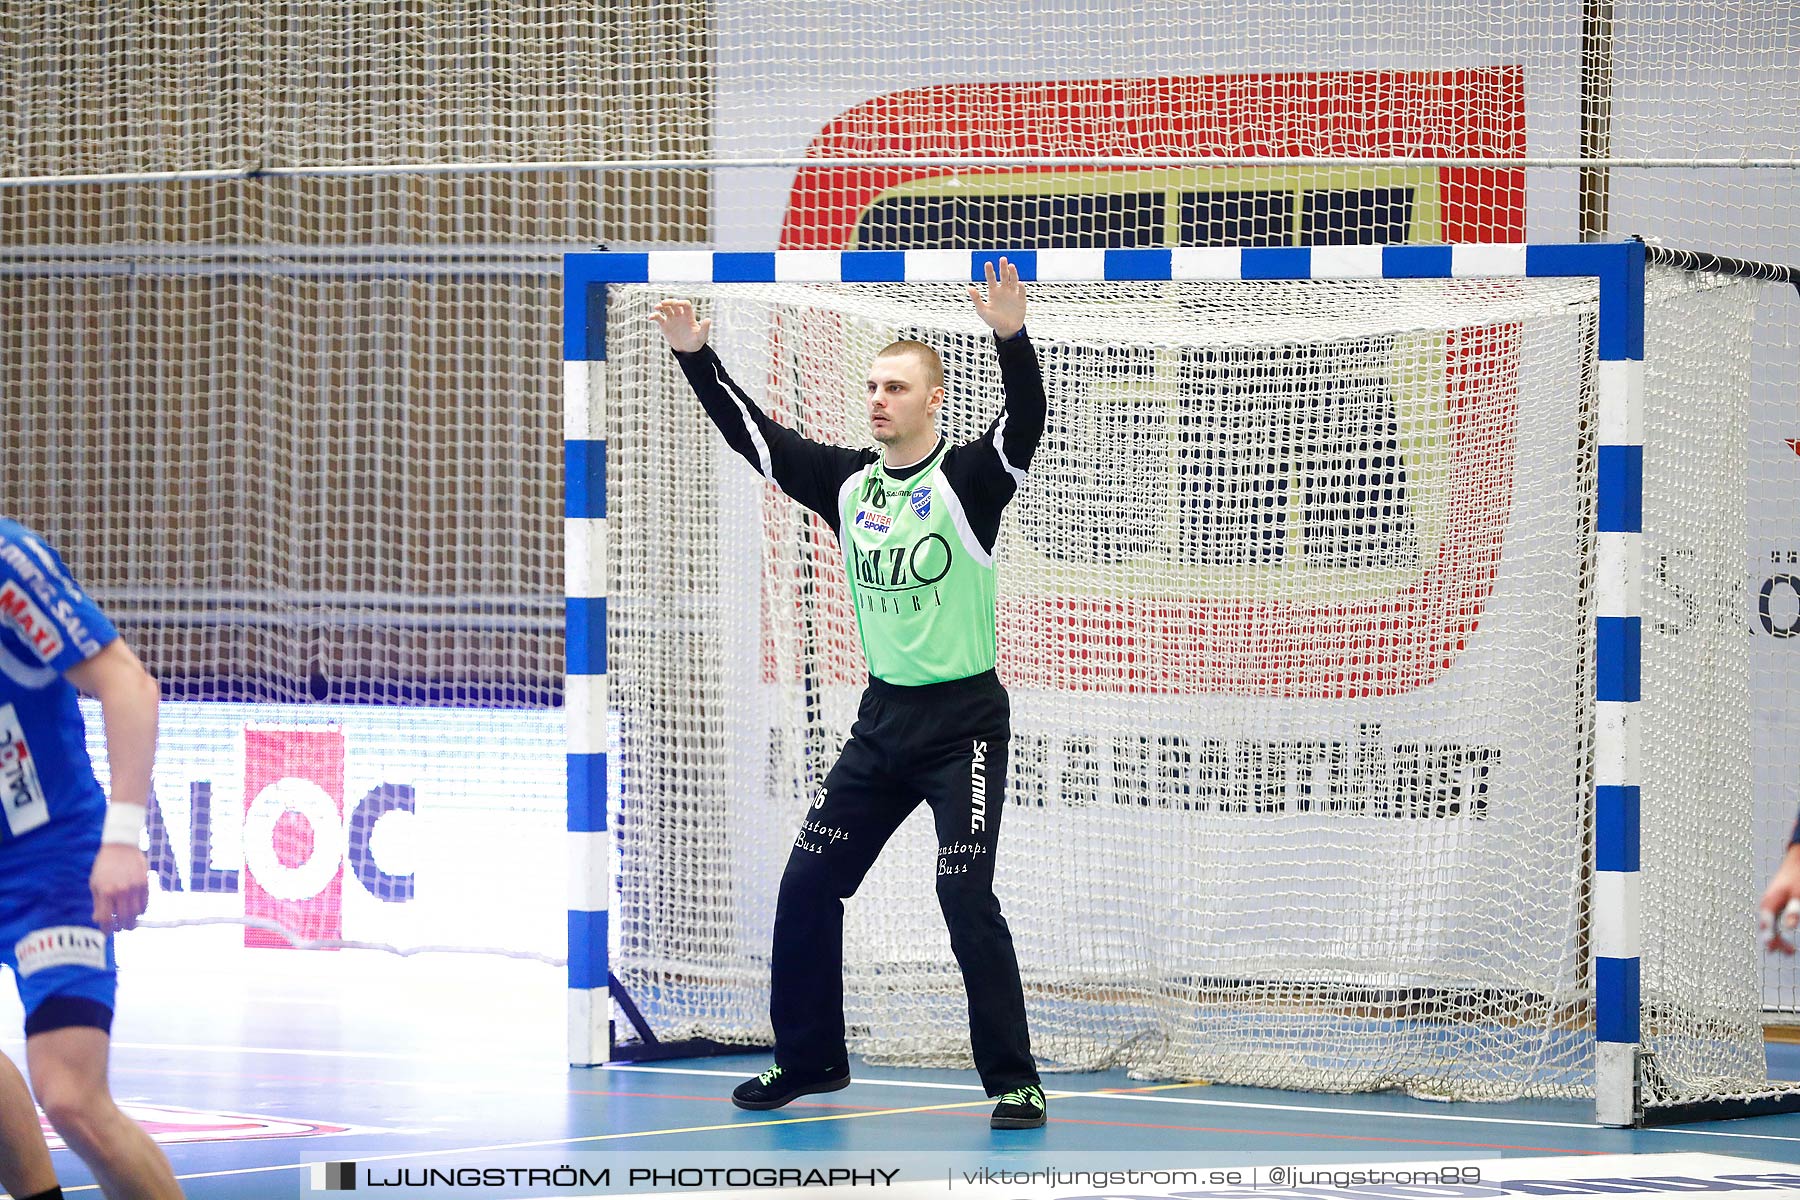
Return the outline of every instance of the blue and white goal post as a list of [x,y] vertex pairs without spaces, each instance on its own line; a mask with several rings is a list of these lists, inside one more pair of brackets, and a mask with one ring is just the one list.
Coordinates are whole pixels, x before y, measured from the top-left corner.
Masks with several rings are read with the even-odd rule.
[[[596,1065],[614,1058],[614,1005],[652,1049],[634,1048],[633,1058],[656,1056],[655,1040],[608,971],[607,920],[615,858],[608,834],[607,565],[606,318],[608,287],[619,284],[980,282],[986,266],[1005,256],[1028,282],[1589,277],[1597,282],[1597,569],[1592,637],[1595,714],[1588,972],[1593,994],[1594,1080],[1599,1123],[1620,1126],[1800,1108],[1796,1097],[1710,1104],[1708,1112],[1646,1114],[1640,1099],[1640,773],[1644,436],[1645,246],[1636,241],[1601,244],[1412,245],[1270,248],[715,252],[689,249],[578,253],[564,259],[567,609],[568,824],[572,878],[569,915],[570,1063]],[[669,1053],[700,1054],[706,1049],[686,1042]]]

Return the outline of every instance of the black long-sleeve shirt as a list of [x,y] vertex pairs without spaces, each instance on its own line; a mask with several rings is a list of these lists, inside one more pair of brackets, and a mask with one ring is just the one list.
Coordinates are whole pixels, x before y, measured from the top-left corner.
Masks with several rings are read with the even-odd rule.
[[[839,496],[844,483],[880,457],[877,449],[833,446],[808,439],[769,418],[729,376],[711,346],[675,356],[701,404],[730,447],[788,495],[826,520],[841,539]],[[990,554],[997,538],[1001,513],[1021,483],[1043,433],[1048,405],[1036,352],[1024,330],[1010,338],[995,340],[1006,405],[979,438],[948,448],[941,468],[962,502],[972,531]],[[892,480],[903,480],[925,468],[935,458],[935,451],[909,467],[883,469]]]

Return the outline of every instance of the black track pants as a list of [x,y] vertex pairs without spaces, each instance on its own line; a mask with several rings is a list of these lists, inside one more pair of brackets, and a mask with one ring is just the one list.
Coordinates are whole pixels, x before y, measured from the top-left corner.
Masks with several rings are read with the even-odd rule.
[[917,687],[900,687],[871,679],[849,738],[799,831],[782,879],[775,920],[771,1001],[776,1063],[792,1070],[826,1069],[846,1062],[843,1004],[843,900],[853,895],[890,836],[922,798],[931,806],[938,840],[936,891],[967,992],[974,1060],[986,1091],[993,1096],[1038,1078],[1030,1049],[1020,978],[1012,940],[991,885],[1004,800],[1010,731],[1009,699],[992,671],[966,679]]

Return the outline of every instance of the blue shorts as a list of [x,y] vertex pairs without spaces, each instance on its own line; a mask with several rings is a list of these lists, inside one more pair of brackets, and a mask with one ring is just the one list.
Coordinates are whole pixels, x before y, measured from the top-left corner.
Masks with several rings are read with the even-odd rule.
[[94,921],[89,877],[98,848],[98,830],[80,830],[74,837],[53,826],[0,846],[0,962],[13,970],[24,1009],[28,1034],[80,1024],[109,1028],[116,995],[116,962],[112,936],[101,933]]

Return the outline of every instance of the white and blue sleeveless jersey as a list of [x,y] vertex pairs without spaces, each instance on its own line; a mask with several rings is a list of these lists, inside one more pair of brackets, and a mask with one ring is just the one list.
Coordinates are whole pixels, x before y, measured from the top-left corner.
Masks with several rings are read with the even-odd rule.
[[37,535],[14,520],[0,518],[0,863],[9,851],[42,841],[46,830],[58,830],[82,843],[97,838],[107,800],[94,775],[75,689],[62,674],[90,658],[119,636],[109,620],[74,581],[57,553]]

